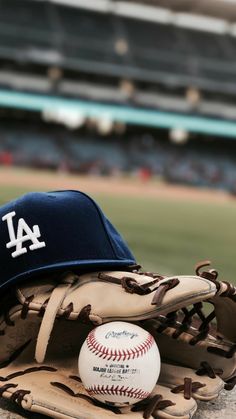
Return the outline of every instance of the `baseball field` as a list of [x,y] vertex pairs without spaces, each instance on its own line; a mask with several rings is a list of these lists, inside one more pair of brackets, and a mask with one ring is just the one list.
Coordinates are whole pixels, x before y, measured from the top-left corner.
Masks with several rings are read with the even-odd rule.
[[108,217],[123,235],[130,246],[138,262],[146,269],[168,274],[182,274],[193,273],[195,263],[201,260],[210,259],[214,267],[218,269],[222,278],[234,281],[236,270],[236,200],[225,193],[206,190],[199,190],[183,187],[168,186],[157,181],[152,181],[146,184],[137,179],[80,177],[60,173],[40,172],[23,169],[8,169],[0,168],[0,200],[1,204],[26,192],[39,190],[78,189],[88,193],[96,200]]

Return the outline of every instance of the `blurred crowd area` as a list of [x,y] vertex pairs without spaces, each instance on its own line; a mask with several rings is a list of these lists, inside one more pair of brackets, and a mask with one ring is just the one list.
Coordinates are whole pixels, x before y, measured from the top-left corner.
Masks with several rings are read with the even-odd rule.
[[6,166],[12,165],[57,171],[61,172],[101,176],[130,176],[137,177],[146,182],[157,177],[167,182],[202,187],[216,188],[226,190],[232,193],[236,193],[236,144],[227,140],[227,147],[224,141],[206,139],[199,142],[198,138],[192,139],[189,143],[178,145],[171,142],[161,131],[152,133],[141,132],[134,129],[120,135],[113,133],[106,137],[100,136],[92,130],[85,129],[78,131],[70,131],[64,127],[52,124],[47,125],[40,122],[18,122],[2,124],[0,130],[0,164]]
[[[19,166],[53,170],[59,172],[103,176],[134,176],[147,182],[155,177],[166,182],[221,189],[236,195],[236,5],[226,0],[174,0],[45,0],[41,1],[25,0],[0,0],[0,165]],[[91,123],[90,118],[96,118],[96,124]]]

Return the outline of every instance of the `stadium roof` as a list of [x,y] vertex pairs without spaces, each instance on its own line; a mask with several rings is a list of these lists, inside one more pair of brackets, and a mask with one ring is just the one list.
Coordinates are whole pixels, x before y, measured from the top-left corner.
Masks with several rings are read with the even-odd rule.
[[116,3],[131,4],[135,4],[146,5],[168,9],[178,13],[189,13],[212,17],[224,19],[230,22],[236,22],[236,0],[166,0],[98,0],[47,0],[57,3],[74,6],[98,9],[103,10],[112,9]]
[[149,4],[149,5],[162,7],[170,9],[175,12],[186,12],[219,18],[221,18],[230,21],[236,21],[236,0],[173,0],[127,0],[124,2],[130,2],[144,4]]
[[[163,23],[172,24],[199,30],[220,33],[227,33],[236,34],[236,0],[146,0],[59,0],[47,0],[48,2],[66,5],[66,6],[82,8],[104,13],[110,12],[116,14],[138,19],[146,20]],[[36,1],[46,1],[44,0],[33,0]]]

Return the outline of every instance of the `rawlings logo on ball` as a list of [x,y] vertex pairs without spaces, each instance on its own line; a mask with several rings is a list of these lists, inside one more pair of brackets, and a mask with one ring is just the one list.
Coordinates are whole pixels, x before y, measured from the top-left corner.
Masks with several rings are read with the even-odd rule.
[[40,230],[38,225],[34,225],[32,230],[28,225],[22,217],[18,221],[17,234],[15,233],[13,223],[13,218],[17,214],[13,211],[2,217],[2,221],[7,221],[7,225],[9,234],[10,242],[7,243],[6,246],[9,249],[16,246],[16,250],[11,254],[13,258],[15,258],[27,252],[27,248],[22,246],[25,241],[30,241],[33,243],[28,247],[32,251],[44,247],[46,247],[46,243],[38,240],[41,236]]

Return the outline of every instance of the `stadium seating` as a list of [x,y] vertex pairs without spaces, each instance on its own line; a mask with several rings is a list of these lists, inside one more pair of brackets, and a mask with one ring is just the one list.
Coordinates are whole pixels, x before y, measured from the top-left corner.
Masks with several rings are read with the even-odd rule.
[[[60,57],[56,62],[65,69],[90,74],[102,74],[103,76],[122,77],[126,76],[139,82],[154,83],[163,83],[172,87],[185,86],[195,86],[207,91],[231,94],[236,93],[232,86],[236,81],[235,63],[236,38],[228,34],[220,34],[184,28],[173,24],[166,24],[119,16],[108,13],[82,9],[44,1],[18,0],[0,0],[0,59],[37,63],[41,66],[53,63],[51,52]],[[116,48],[119,42],[123,43],[124,48]]]
[[158,176],[169,182],[204,187],[211,187],[231,191],[236,189],[236,170],[235,147],[233,143],[222,148],[216,144],[206,143],[202,148],[202,144],[196,143],[179,146],[170,143],[166,139],[162,140],[148,135],[127,135],[121,138],[112,135],[105,139],[99,135],[85,133],[81,134],[71,132],[55,126],[51,129],[46,126],[31,124],[20,124],[16,123],[0,127],[0,164],[24,166],[56,170],[65,170],[71,172],[101,175],[115,175],[125,173],[131,175],[136,175],[145,168],[149,171],[152,176]]

